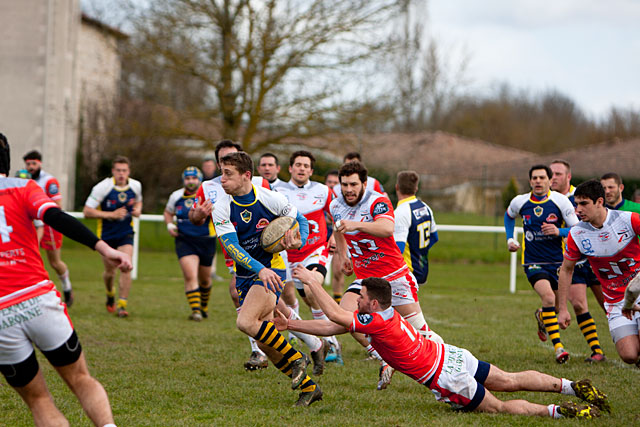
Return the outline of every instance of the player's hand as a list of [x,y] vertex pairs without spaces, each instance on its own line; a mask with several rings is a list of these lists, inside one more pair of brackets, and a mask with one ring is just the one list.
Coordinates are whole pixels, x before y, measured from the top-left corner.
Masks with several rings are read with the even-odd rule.
[[190,209],[190,219],[194,224],[199,225],[204,222],[205,219],[212,214],[213,210],[213,203],[209,200],[205,200],[203,203],[199,204],[194,208]]
[[557,226],[553,224],[549,224],[545,222],[545,223],[542,224],[541,229],[544,235],[548,235],[557,236],[559,235],[559,230]]
[[131,215],[135,217],[140,217],[142,208],[141,204],[137,203],[137,205],[136,203],[132,209],[131,214]]
[[631,309],[628,309],[622,308],[622,313],[627,319],[632,320],[633,320],[634,311],[635,312],[640,312],[640,305],[636,304],[635,303]]
[[110,215],[111,219],[120,221],[126,218],[129,214],[128,209],[127,211],[126,207],[122,207],[112,211]]
[[329,251],[327,252],[331,255],[333,255],[335,253],[336,249],[336,245],[335,236],[334,237],[333,233],[329,239],[328,244]]
[[569,310],[563,309],[565,310],[560,310],[558,313],[558,322],[559,326],[561,329],[565,329],[570,325],[571,321],[571,317],[568,311]]
[[342,261],[342,272],[347,276],[351,276],[354,272],[352,263],[350,259],[346,257],[346,259]]
[[169,234],[173,237],[178,237],[178,231],[177,226],[173,223],[168,223],[167,226],[167,230]]
[[507,244],[508,250],[511,252],[516,252],[520,249],[520,245],[515,239],[511,238],[509,240],[508,238]]
[[276,309],[275,311],[275,315],[272,321],[275,327],[280,331],[282,331],[287,330],[288,322],[288,320],[286,316],[280,311]]
[[95,246],[95,250],[99,253],[106,259],[109,264],[118,268],[123,272],[127,272],[131,271],[133,267],[131,258],[128,254],[121,251],[116,250],[112,248],[104,241],[100,240]]
[[270,291],[274,292],[282,291],[284,285],[279,275],[272,270],[267,268],[262,268],[259,273],[258,276],[264,287],[267,293]]
[[357,231],[357,227],[358,227],[360,223],[356,221],[342,220],[338,220],[334,225],[334,229],[340,232],[340,233],[344,233],[353,231]]
[[284,239],[284,250],[299,249],[302,245],[301,237],[299,229],[294,230],[289,230],[285,232]]

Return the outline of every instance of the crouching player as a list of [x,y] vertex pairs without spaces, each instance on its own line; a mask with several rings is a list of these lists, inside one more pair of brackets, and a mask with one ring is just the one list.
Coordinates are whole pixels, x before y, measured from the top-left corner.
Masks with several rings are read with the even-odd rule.
[[9,146],[5,137],[0,133],[0,320],[0,371],[29,407],[34,418],[35,425],[49,425],[64,426],[69,424],[64,416],[56,407],[39,368],[33,345],[38,347],[77,397],[88,416],[96,426],[113,426],[113,418],[107,394],[101,384],[89,374],[83,351],[66,309],[46,271],[39,253],[36,232],[31,221],[39,220],[67,236],[96,250],[114,267],[126,272],[132,270],[131,259],[127,254],[112,248],[105,242],[99,239],[77,220],[63,212],[59,208],[34,181],[16,178],[6,178],[9,171]]
[[[367,334],[372,345],[391,366],[429,388],[439,401],[446,402],[456,409],[471,410],[494,413],[498,412],[525,415],[549,416],[554,418],[569,417],[591,418],[599,415],[600,410],[610,411],[606,396],[592,385],[589,379],[575,382],[550,376],[536,371],[527,371],[512,373],[505,372],[487,362],[479,361],[467,350],[429,340],[419,333],[391,307],[391,286],[386,280],[378,278],[364,278],[358,302],[358,311],[352,312],[340,308],[324,290],[318,273],[298,267],[294,270],[294,275],[309,287],[331,322],[316,320],[287,320],[279,315],[275,323],[278,329],[292,329],[320,335],[326,335],[356,332]],[[582,404],[567,402],[558,405],[541,405],[522,400],[500,401],[490,391],[510,392],[522,390],[559,393],[576,396],[588,403]]]

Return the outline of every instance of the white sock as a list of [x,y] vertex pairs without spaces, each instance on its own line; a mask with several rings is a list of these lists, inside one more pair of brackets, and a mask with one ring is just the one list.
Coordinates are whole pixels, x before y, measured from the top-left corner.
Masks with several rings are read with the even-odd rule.
[[60,278],[62,285],[63,291],[69,291],[73,288],[72,287],[69,277],[69,271],[67,270],[66,272],[61,275],[57,276]]
[[[294,331],[290,331],[290,333],[297,337],[306,344],[310,351],[314,352],[319,350],[322,345],[322,341],[316,336]],[[299,320],[300,316],[292,310],[290,312],[289,319],[294,319]]]
[[373,348],[371,344],[370,344],[366,347],[366,351],[372,356],[381,361],[383,361],[383,360],[376,350]]
[[260,350],[256,341],[253,337],[248,337],[251,346],[252,352],[256,352],[262,355],[266,355]]
[[554,404],[551,404],[547,406],[549,414],[549,416],[555,419],[563,418],[561,414],[558,411],[559,406]]
[[297,314],[299,315],[299,302],[297,298],[295,300],[295,304],[293,305],[287,305],[287,307],[288,307]]
[[576,395],[575,392],[571,386],[572,383],[573,382],[567,379],[563,378],[560,380],[562,381],[561,390],[561,394],[569,395],[574,396]]
[[111,423],[107,424],[106,424],[102,427],[117,427],[115,424]]
[[315,309],[311,309],[312,315],[315,320],[329,320],[328,318],[321,309],[317,310]]

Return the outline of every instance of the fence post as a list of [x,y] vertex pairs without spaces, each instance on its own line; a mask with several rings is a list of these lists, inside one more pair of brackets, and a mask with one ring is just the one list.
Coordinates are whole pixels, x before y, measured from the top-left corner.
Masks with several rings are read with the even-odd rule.
[[133,267],[131,275],[132,280],[136,280],[138,276],[138,270],[139,248],[140,224],[140,217],[133,217],[133,221],[134,239],[132,261]]

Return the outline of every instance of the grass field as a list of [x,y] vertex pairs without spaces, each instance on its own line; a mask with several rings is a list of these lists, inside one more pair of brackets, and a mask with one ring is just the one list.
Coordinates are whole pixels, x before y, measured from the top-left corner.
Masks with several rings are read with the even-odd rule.
[[[229,299],[225,281],[214,284],[210,318],[202,323],[190,323],[180,270],[168,238],[158,232],[154,250],[141,252],[139,278],[134,284],[129,303],[131,318],[119,320],[105,311],[101,278],[102,264],[96,253],[67,244],[62,257],[69,264],[77,302],[69,311],[84,347],[92,373],[108,390],[117,425],[123,426],[274,425],[375,425],[383,426],[449,425],[537,425],[556,424],[553,420],[513,416],[457,413],[435,400],[430,392],[403,375],[396,375],[389,390],[376,391],[378,364],[364,360],[364,351],[349,337],[343,336],[345,366],[330,365],[318,382],[325,392],[324,400],[304,409],[291,407],[298,394],[290,390],[289,380],[272,367],[260,372],[245,372],[242,366],[250,351],[247,338],[235,329],[235,311]],[[508,294],[508,258],[502,237],[443,232],[433,252],[429,284],[420,290],[421,302],[430,326],[448,342],[468,349],[480,359],[489,361],[506,370],[537,369],[553,375],[575,379],[589,377],[609,395],[615,411],[592,424],[627,426],[640,423],[637,392],[640,371],[624,365],[618,358],[612,345],[604,315],[591,296],[589,302],[598,326],[601,342],[610,361],[593,367],[581,361],[590,353],[578,328],[574,325],[561,336],[572,357],[566,366],[554,363],[552,344],[538,342],[533,314],[539,300],[519,271],[517,294]],[[74,397],[39,354],[42,367],[56,403],[74,426],[90,425]],[[9,426],[31,425],[30,414],[16,393],[3,380],[0,384],[0,425]],[[498,393],[499,398],[522,398],[545,404],[567,400],[561,395],[522,392],[510,394]],[[463,223],[442,219],[439,223]],[[220,263],[219,272],[226,273]],[[579,422],[563,420],[571,425]]]

